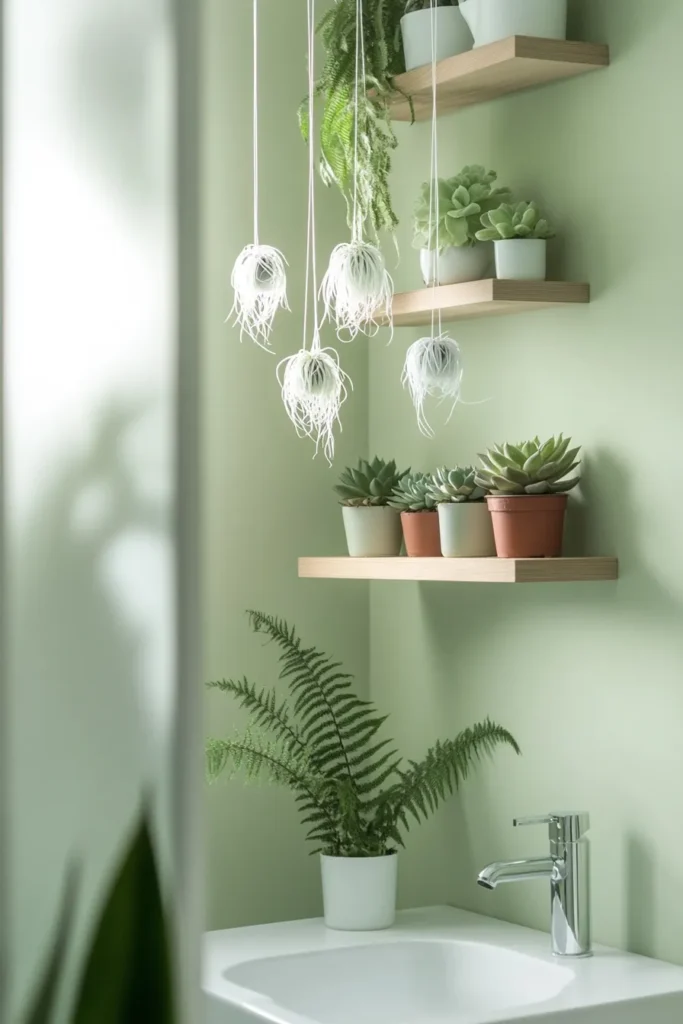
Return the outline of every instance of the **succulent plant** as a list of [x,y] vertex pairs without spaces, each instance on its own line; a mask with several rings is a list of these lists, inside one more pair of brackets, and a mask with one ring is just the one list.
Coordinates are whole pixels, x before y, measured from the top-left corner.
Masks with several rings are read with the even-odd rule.
[[512,495],[536,495],[567,492],[577,485],[581,474],[565,479],[579,464],[577,457],[580,447],[570,449],[571,438],[564,438],[561,433],[557,438],[552,437],[542,444],[538,438],[515,445],[510,444],[498,445],[491,449],[484,455],[480,455],[482,466],[476,472],[476,483],[495,494]]
[[407,0],[405,11],[406,14],[425,9],[430,9],[431,7],[448,6],[459,6],[459,0]]
[[521,238],[547,239],[555,236],[547,219],[542,217],[540,209],[536,203],[521,202],[513,205],[506,203],[501,204],[497,209],[492,209],[480,216],[483,229],[476,232],[476,237],[479,241],[502,240]]
[[[438,249],[475,244],[482,215],[498,207],[511,198],[511,191],[505,187],[494,187],[498,175],[493,171],[487,171],[482,165],[467,165],[455,177],[447,179],[437,179],[437,191],[434,198],[434,207],[438,195]],[[421,193],[414,213],[414,248],[437,249],[437,228],[436,209],[430,209],[430,182],[424,182],[421,188]]]
[[348,506],[386,506],[399,483],[409,474],[410,470],[398,471],[394,460],[388,462],[376,457],[370,462],[360,458],[357,469],[347,467],[341,475],[339,482],[334,488],[341,500],[341,504]]
[[433,511],[436,507],[436,501],[432,495],[431,487],[432,479],[428,474],[417,473],[406,476],[395,489],[393,495],[389,500],[388,504],[402,512],[414,512]]
[[451,469],[444,467],[436,471],[431,478],[429,490],[430,496],[436,504],[474,502],[483,501],[487,492],[485,487],[477,483],[475,469],[470,466]]

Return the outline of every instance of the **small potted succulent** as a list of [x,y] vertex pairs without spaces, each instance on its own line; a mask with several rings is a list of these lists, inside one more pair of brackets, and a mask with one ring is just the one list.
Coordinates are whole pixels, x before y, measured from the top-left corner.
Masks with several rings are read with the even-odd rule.
[[492,516],[497,555],[506,558],[557,557],[562,555],[564,522],[569,492],[579,483],[580,474],[570,476],[580,464],[577,458],[581,448],[570,448],[571,440],[561,434],[542,443],[538,438],[515,445],[507,444],[496,446],[480,457],[481,465],[476,474],[476,483],[490,492],[486,499]]
[[517,742],[506,729],[487,719],[433,744],[421,760],[405,761],[390,739],[379,736],[386,719],[372,702],[358,696],[351,677],[336,660],[303,641],[285,621],[259,612],[249,612],[251,630],[272,640],[280,650],[280,679],[287,693],[281,700],[273,687],[261,689],[244,677],[207,684],[231,696],[250,716],[246,729],[225,738],[209,739],[206,744],[207,774],[212,781],[223,775],[242,774],[248,780],[268,780],[291,789],[314,851],[321,856],[325,924],[338,930],[376,930],[390,927],[395,919],[398,855],[411,824],[423,822],[466,779],[481,759],[506,746],[519,754]]
[[435,58],[439,61],[471,49],[473,45],[473,37],[459,10],[459,0],[407,0],[404,16],[401,20],[401,29],[406,66],[407,70],[432,63],[432,17],[435,17]]
[[426,285],[444,285],[479,279],[487,274],[492,261],[491,245],[477,240],[477,230],[481,227],[481,216],[511,199],[510,189],[495,186],[497,174],[479,165],[465,166],[456,177],[437,180],[433,196],[430,182],[423,183],[414,215],[414,247],[420,250],[420,260],[423,278]]
[[429,490],[430,495],[437,505],[439,521],[441,551],[444,557],[490,557],[496,554],[491,517],[486,501],[487,489],[476,482],[474,467],[441,468],[434,473]]
[[388,462],[376,457],[370,462],[361,458],[356,468],[346,468],[334,490],[340,496],[349,555],[353,557],[387,557],[400,555],[402,542],[402,533],[399,513],[389,505],[389,501],[400,482],[409,474],[410,470],[399,471],[394,460]]
[[431,493],[431,477],[421,473],[405,476],[395,490],[389,501],[390,506],[400,511],[406,552],[409,557],[439,557],[441,553],[439,533],[439,523],[435,501]]
[[517,35],[541,37],[547,39],[565,39],[567,28],[567,0],[460,0],[460,9],[474,37],[475,48],[495,41]]
[[512,280],[546,280],[547,239],[554,237],[554,233],[547,218],[543,217],[536,202],[521,202],[515,205],[505,203],[481,216],[483,228],[475,234],[480,242],[494,241],[497,278]]

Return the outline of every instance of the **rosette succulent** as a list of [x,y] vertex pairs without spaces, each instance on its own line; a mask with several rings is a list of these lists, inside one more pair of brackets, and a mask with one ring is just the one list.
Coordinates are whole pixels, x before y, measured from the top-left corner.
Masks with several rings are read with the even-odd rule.
[[433,203],[430,203],[431,186],[429,182],[423,183],[414,216],[414,247],[420,249],[438,250],[475,244],[482,216],[511,199],[511,191],[506,187],[495,187],[497,173],[480,165],[467,165],[455,178],[437,179]]
[[430,476],[422,473],[416,473],[405,477],[396,488],[393,495],[389,500],[388,504],[402,512],[412,512],[435,511],[437,502],[432,494],[431,486],[432,481]]
[[484,213],[481,217],[483,229],[476,231],[476,238],[480,241],[495,241],[521,238],[546,239],[554,237],[554,233],[548,220],[542,216],[540,209],[536,203],[521,202],[517,204],[502,203],[498,208]]
[[579,483],[580,475],[568,476],[581,464],[577,459],[581,447],[570,448],[571,438],[565,438],[561,434],[542,443],[538,438],[515,445],[510,444],[498,445],[492,448],[484,455],[480,455],[481,465],[476,474],[476,483],[496,495],[538,495],[568,492]]
[[357,468],[347,467],[341,475],[339,482],[334,488],[341,500],[342,505],[354,507],[361,506],[386,506],[399,484],[409,474],[410,470],[399,471],[394,460],[387,462],[376,456],[371,462],[360,458]]
[[432,476],[429,487],[429,494],[435,504],[475,502],[480,502],[484,500],[488,489],[476,482],[476,470],[470,466],[451,469],[444,467],[437,470]]

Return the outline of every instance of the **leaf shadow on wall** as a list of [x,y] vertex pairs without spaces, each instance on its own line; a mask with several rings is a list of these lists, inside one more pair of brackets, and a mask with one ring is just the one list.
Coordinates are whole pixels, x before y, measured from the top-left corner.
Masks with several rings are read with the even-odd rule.
[[[86,869],[90,860],[96,870],[86,877],[82,907],[86,910],[100,879],[96,877],[117,847],[122,829],[137,810],[141,788],[164,773],[156,730],[163,716],[156,714],[148,676],[160,667],[152,649],[159,644],[157,621],[143,607],[136,592],[140,571],[146,575],[149,594],[159,587],[157,568],[168,557],[170,530],[160,493],[140,484],[150,463],[140,459],[139,429],[149,436],[149,415],[156,416],[152,402],[130,406],[114,402],[102,412],[89,438],[65,464],[58,466],[33,507],[22,536],[13,582],[17,594],[16,617],[12,623],[11,659],[18,681],[13,742],[14,789],[18,794],[13,822],[17,847],[15,887],[25,901],[15,909],[26,948],[47,931],[56,907],[59,880],[66,860],[74,848],[83,851]],[[144,537],[152,559],[129,541]]]

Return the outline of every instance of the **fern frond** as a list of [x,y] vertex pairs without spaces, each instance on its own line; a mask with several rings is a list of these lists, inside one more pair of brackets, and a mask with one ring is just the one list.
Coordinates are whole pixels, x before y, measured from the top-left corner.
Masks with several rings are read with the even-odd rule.
[[268,740],[255,731],[250,730],[227,740],[209,738],[206,743],[206,768],[209,781],[213,782],[230,768],[232,774],[243,773],[246,780],[251,781],[263,779],[314,795],[320,786],[307,760],[292,752],[287,746]]
[[253,725],[271,730],[279,741],[291,750],[307,756],[306,746],[296,726],[291,723],[289,710],[284,704],[278,705],[274,691],[263,688],[259,691],[255,684],[249,682],[245,677],[240,680],[220,680],[207,683],[207,687],[221,690],[234,696],[240,706],[251,713]]
[[455,790],[467,777],[476,762],[485,756],[490,756],[499,745],[508,745],[519,754],[520,750],[515,740],[508,731],[487,719],[483,722],[465,730],[452,740],[438,741],[428,752],[422,762],[410,762],[410,769],[401,773],[401,780],[389,795],[389,800],[393,805],[395,818],[407,828],[410,817],[419,823],[433,812],[441,801]]

